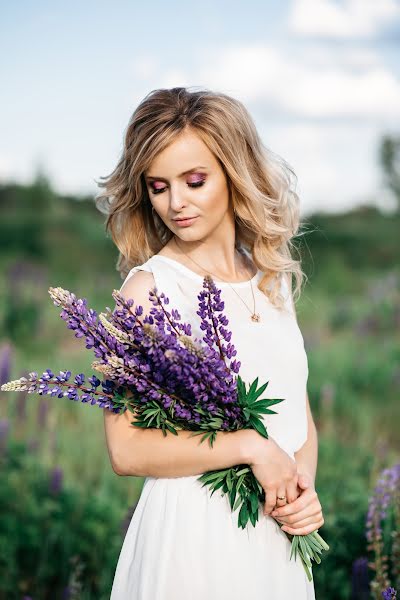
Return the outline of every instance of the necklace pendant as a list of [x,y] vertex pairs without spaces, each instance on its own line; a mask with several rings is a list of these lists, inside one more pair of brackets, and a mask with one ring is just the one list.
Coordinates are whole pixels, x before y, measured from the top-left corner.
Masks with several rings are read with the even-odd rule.
[[260,320],[260,315],[257,313],[253,313],[251,316],[252,321],[259,322]]

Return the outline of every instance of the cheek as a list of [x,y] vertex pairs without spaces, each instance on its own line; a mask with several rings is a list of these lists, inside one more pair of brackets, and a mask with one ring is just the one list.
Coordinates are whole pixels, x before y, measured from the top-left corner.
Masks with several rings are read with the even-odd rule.
[[201,205],[202,209],[210,215],[215,215],[216,218],[221,217],[225,214],[229,206],[229,193],[226,184],[222,186],[221,181],[210,186],[201,193],[196,201],[199,206]]
[[161,201],[161,199],[154,199],[153,197],[152,204],[153,206],[155,211],[161,216],[159,217],[165,217],[167,213],[168,209],[168,207],[166,203]]

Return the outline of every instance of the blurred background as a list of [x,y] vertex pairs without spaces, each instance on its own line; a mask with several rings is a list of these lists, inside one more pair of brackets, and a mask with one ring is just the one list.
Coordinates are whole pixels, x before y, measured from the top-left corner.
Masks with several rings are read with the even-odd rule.
[[[0,14],[1,98],[0,129],[0,383],[48,368],[90,374],[91,355],[66,327],[48,294],[48,286],[61,286],[85,298],[98,313],[114,303],[110,293],[123,284],[115,267],[118,252],[104,230],[104,216],[95,209],[96,180],[112,172],[121,151],[124,131],[135,107],[151,89],[181,85],[204,87],[227,93],[243,101],[252,115],[265,145],[288,161],[297,175],[303,226],[296,242],[308,280],[296,309],[309,360],[309,397],[319,436],[319,456],[316,486],[326,519],[321,533],[332,549],[314,569],[316,598],[328,600],[381,598],[386,586],[399,586],[400,544],[399,456],[400,312],[400,59],[400,3],[393,0],[296,0],[292,2],[206,0],[196,7],[180,1],[141,3],[122,1],[56,2],[21,0],[17,3],[1,3]],[[120,548],[144,480],[119,477],[111,470],[104,437],[102,410],[49,397],[0,391],[0,600],[108,599]]]

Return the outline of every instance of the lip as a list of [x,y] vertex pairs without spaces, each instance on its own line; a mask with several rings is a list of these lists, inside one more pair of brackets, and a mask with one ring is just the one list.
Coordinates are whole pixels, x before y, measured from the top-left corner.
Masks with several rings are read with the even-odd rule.
[[196,220],[197,216],[193,217],[190,217],[182,219],[181,218],[177,219],[173,219],[175,223],[176,223],[180,226],[188,226],[190,225]]

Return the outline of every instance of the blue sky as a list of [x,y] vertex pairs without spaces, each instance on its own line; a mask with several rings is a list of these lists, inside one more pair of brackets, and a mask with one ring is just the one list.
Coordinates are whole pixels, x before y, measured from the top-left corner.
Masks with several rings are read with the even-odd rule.
[[123,1],[50,2],[20,0],[14,3],[2,3],[0,10],[0,42],[2,97],[0,116],[0,180],[30,181],[40,165],[60,193],[97,193],[96,180],[112,172],[121,152],[124,132],[132,112],[147,93],[155,88],[179,85],[204,87],[229,94],[241,100],[251,112],[265,145],[288,161],[298,177],[297,189],[303,214],[318,210],[336,212],[371,200],[383,208],[392,207],[392,197],[384,190],[377,156],[380,137],[384,134],[400,134],[400,2],[392,0],[296,0],[292,2],[204,0],[200,5],[177,1],[144,3]]

